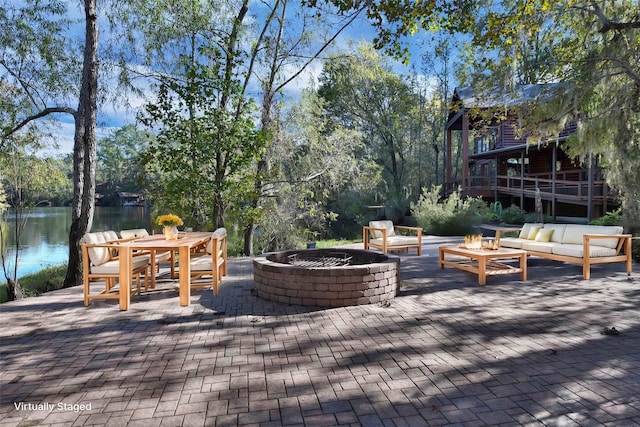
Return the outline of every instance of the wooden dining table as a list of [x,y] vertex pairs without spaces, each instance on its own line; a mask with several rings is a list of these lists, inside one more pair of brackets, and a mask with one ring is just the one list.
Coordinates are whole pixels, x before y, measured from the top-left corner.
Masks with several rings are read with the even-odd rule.
[[[188,306],[190,302],[190,288],[191,282],[190,261],[192,249],[206,245],[213,234],[209,232],[180,232],[178,238],[174,240],[166,240],[163,235],[152,235],[129,241],[123,242],[118,245],[120,262],[119,283],[120,283],[119,302],[120,310],[128,310],[130,305],[130,290],[132,279],[132,258],[135,251],[149,251],[153,260],[154,253],[160,251],[169,251],[178,252],[179,302],[181,306]],[[155,274],[153,264],[151,274]]]

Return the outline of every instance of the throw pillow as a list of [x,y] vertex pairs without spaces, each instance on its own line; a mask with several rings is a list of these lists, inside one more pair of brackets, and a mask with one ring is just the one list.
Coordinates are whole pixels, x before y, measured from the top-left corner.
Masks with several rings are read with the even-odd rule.
[[536,237],[539,231],[543,227],[531,227],[531,228],[527,237],[527,240],[535,240]]
[[553,233],[554,229],[552,228],[544,229],[544,228],[539,230],[537,236],[536,235],[535,241],[542,242],[549,242]]

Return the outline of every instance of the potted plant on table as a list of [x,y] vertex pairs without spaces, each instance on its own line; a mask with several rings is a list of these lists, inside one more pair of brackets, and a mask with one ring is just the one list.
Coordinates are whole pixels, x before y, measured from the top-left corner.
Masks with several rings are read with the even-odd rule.
[[157,224],[163,226],[163,233],[166,240],[174,240],[178,238],[178,231],[177,226],[183,225],[181,218],[176,215],[172,214],[168,214],[166,215],[162,215],[157,218]]

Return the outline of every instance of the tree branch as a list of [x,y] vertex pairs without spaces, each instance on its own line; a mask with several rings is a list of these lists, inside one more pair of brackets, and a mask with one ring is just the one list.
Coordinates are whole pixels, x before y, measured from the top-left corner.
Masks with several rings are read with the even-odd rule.
[[636,29],[640,28],[640,21],[635,21],[623,22],[613,21],[607,17],[597,3],[597,2],[592,0],[591,2],[593,9],[593,11],[598,18],[601,24],[601,28],[597,31],[603,34],[612,31],[623,31],[631,29]]
[[43,117],[56,113],[66,113],[70,114],[75,117],[77,111],[71,108],[67,107],[50,107],[44,109],[36,114],[29,116],[13,128],[4,133],[3,138],[6,138],[12,135],[31,122]]

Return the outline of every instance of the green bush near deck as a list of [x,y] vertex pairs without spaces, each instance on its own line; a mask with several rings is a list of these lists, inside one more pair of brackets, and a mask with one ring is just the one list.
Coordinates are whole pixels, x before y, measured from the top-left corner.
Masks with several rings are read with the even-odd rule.
[[[64,279],[66,274],[67,264],[53,267],[48,267],[38,272],[24,276],[19,281],[22,288],[23,294],[26,297],[31,297],[50,291],[60,289],[63,287]],[[6,282],[0,284],[0,303],[8,302],[7,287]]]

